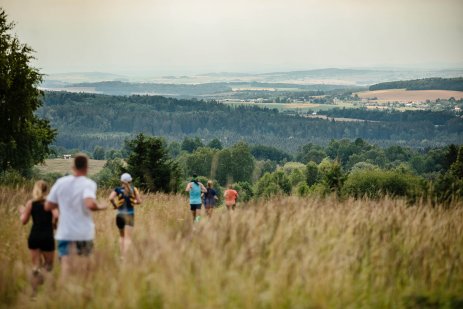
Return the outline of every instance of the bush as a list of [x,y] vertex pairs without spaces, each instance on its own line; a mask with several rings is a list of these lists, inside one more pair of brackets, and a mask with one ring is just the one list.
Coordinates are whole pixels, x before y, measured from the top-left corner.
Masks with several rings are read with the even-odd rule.
[[0,173],[0,183],[1,185],[12,186],[16,186],[21,185],[27,182],[28,181],[24,176],[23,177],[19,171],[11,169],[8,169]]
[[349,174],[343,188],[343,193],[354,198],[361,198],[365,197],[375,199],[388,195],[394,197],[405,197],[414,198],[422,192],[421,187],[421,180],[420,178],[409,173],[403,173],[399,171],[388,171],[377,169],[373,170],[356,170]]
[[303,197],[309,195],[310,191],[310,187],[304,182],[300,182],[297,186],[295,190],[295,192],[298,196]]
[[312,186],[313,185],[319,181],[319,174],[318,167],[316,163],[312,161],[311,161],[307,163],[306,168],[306,184],[307,182],[308,186]]
[[291,192],[291,184],[288,178],[283,171],[277,171],[273,173],[266,173],[256,184],[256,188],[255,192],[257,197],[262,197],[267,198],[271,197],[275,195],[289,195]]
[[237,192],[238,190],[239,197],[239,201],[246,202],[250,200],[254,195],[254,193],[251,184],[247,182],[239,182],[234,185],[234,188]]
[[318,168],[321,180],[323,186],[325,186],[327,192],[336,192],[339,196],[345,177],[342,170],[342,167],[339,161],[333,161],[329,159],[325,159],[320,163]]

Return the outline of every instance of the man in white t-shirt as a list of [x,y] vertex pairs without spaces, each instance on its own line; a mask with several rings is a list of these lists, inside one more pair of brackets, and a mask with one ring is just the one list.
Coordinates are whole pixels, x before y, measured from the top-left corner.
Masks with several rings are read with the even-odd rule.
[[58,179],[51,189],[45,205],[45,210],[51,210],[55,208],[59,208],[59,215],[58,226],[55,238],[58,243],[58,252],[62,265],[62,275],[66,276],[71,270],[71,260],[73,255],[88,256],[92,253],[95,230],[94,224],[92,218],[91,211],[102,210],[106,208],[98,205],[96,199],[96,194],[97,186],[94,181],[86,177],[88,170],[88,156],[80,154],[75,157],[73,167],[73,175],[66,176]]

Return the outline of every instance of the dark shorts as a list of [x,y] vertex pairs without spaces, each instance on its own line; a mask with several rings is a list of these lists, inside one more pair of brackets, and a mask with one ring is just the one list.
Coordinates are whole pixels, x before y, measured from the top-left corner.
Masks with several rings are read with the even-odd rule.
[[71,253],[69,252],[75,250],[78,255],[83,256],[88,256],[92,253],[93,249],[93,242],[92,240],[88,241],[76,241],[58,240],[58,254],[61,258],[63,256],[67,256]]
[[28,239],[28,248],[31,250],[39,250],[47,252],[51,252],[55,250],[55,239],[54,241],[53,235],[47,237],[43,237],[32,235],[30,235]]
[[204,207],[209,208],[214,208],[215,206],[215,199],[205,199],[204,202]]
[[134,215],[132,214],[117,214],[116,219],[116,223],[117,227],[121,230],[123,230],[126,225],[134,227]]
[[202,205],[203,204],[190,204],[190,207],[191,211],[200,210]]

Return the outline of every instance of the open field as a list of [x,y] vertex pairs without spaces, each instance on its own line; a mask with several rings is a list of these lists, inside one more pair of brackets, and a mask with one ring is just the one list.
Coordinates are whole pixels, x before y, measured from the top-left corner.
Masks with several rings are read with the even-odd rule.
[[[46,159],[44,165],[38,165],[37,168],[43,173],[58,173],[63,174],[71,172],[72,160],[60,159]],[[105,160],[92,160],[92,158],[89,162],[89,175],[93,175],[99,172],[103,167],[106,162]]]
[[228,213],[223,207],[216,210],[211,220],[204,219],[193,229],[186,197],[160,194],[144,196],[145,203],[137,209],[131,254],[123,264],[119,259],[117,230],[114,221],[115,211],[108,210],[94,215],[97,231],[92,273],[82,272],[64,285],[57,283],[59,262],[34,301],[30,301],[30,289],[27,281],[30,263],[26,240],[29,228],[20,225],[16,206],[24,202],[28,193],[21,189],[15,190],[0,187],[0,214],[2,218],[0,229],[3,241],[0,251],[0,306],[15,308],[292,308],[461,308],[463,302],[463,207],[443,208],[424,206],[406,206],[402,201],[346,201],[306,199],[291,197],[242,205],[234,212]]
[[448,99],[452,97],[458,100],[463,98],[463,91],[437,90],[416,90],[394,89],[389,89],[387,90],[382,90],[370,91],[358,92],[357,95],[362,99],[369,99],[376,102],[381,103],[393,102],[408,103],[412,102],[415,103],[423,103],[427,101],[427,100],[434,101],[438,99]]

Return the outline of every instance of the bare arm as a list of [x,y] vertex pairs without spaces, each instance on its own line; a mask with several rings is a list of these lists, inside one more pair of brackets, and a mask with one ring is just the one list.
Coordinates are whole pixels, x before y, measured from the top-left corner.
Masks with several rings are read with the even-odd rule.
[[54,228],[55,230],[56,228],[59,216],[59,212],[57,208],[56,208],[52,210],[52,224]]
[[108,207],[105,205],[99,205],[95,199],[93,198],[85,198],[84,201],[86,207],[90,210],[95,211],[104,210]]
[[58,208],[58,204],[56,203],[51,202],[47,200],[44,206],[44,210],[47,211],[53,211],[51,210],[56,209]]
[[191,183],[192,182],[188,183],[185,190],[186,192],[190,192],[192,186]]
[[114,209],[117,209],[117,206],[114,199],[116,198],[117,194],[115,191],[112,191],[109,197],[109,200],[112,205]]
[[135,203],[137,204],[141,204],[142,202],[142,200],[139,192],[136,188],[135,193]]
[[208,192],[207,191],[206,187],[201,183],[199,183],[200,185],[201,191],[204,193]]
[[20,215],[20,219],[23,225],[27,224],[31,215],[32,203],[32,201],[30,200],[26,203],[26,207],[22,206],[19,208]]

